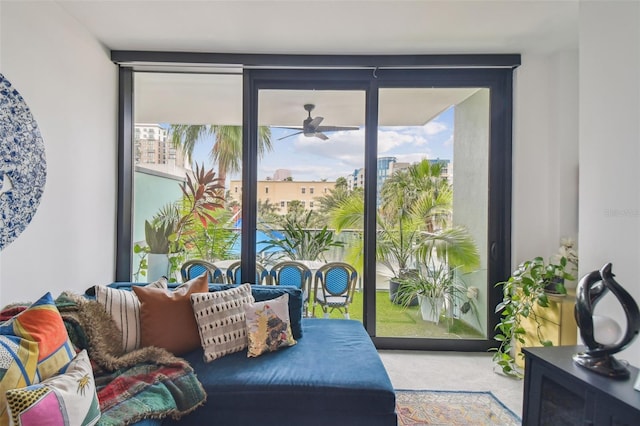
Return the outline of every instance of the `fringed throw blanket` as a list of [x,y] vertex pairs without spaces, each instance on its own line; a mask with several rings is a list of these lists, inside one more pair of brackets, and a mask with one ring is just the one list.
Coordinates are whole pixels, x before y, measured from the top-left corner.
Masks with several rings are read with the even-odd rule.
[[86,349],[92,362],[99,401],[102,414],[98,425],[127,425],[148,418],[161,419],[167,417],[177,419],[194,410],[206,401],[206,393],[190,365],[182,359],[175,356],[163,349],[152,347],[144,348],[123,354],[120,332],[108,313],[96,301],[90,301],[69,293],[63,293],[56,302],[63,318],[71,339],[78,349]]

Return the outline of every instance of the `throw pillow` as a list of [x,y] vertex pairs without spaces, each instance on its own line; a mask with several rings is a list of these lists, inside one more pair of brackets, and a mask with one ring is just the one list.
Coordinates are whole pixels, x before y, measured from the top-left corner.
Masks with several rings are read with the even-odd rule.
[[[125,353],[140,348],[140,303],[134,291],[117,289],[102,285],[95,285],[95,291],[96,301],[101,304],[114,320],[119,329],[122,333],[122,348]],[[162,278],[145,286],[148,288],[154,288],[167,289],[167,279],[163,277]]]
[[261,302],[251,303],[245,305],[245,309],[248,339],[248,357],[256,357],[266,352],[272,352],[284,347],[292,346],[297,343],[293,338],[290,324],[288,304],[289,294],[285,294],[275,299]]
[[66,328],[50,292],[46,294],[24,311],[3,324],[0,328],[0,335],[14,336],[38,343],[38,358],[36,382],[46,379],[57,373],[59,369],[69,363],[75,357],[75,351],[67,333]]
[[244,308],[245,304],[254,302],[250,284],[245,284],[226,290],[204,294],[196,294],[191,296],[195,318],[197,322],[202,347],[204,351],[204,358],[206,362],[210,362],[225,355],[240,351],[247,348],[247,339]]
[[191,305],[190,296],[195,293],[208,293],[208,275],[205,273],[200,276],[189,281],[174,291],[144,287],[132,287],[140,301],[141,347],[154,346],[166,349],[178,356],[185,354],[199,347],[200,343],[198,328]]
[[31,385],[52,376],[72,360],[75,354],[64,324],[55,304],[51,294],[47,293],[26,309],[0,326],[0,424],[8,424],[8,418],[5,391],[9,389]]
[[5,425],[9,423],[5,392],[10,389],[24,387],[34,383],[36,376],[37,363],[39,351],[37,342],[24,339],[14,336],[0,335],[0,424]]
[[45,380],[41,383],[21,388],[7,390],[6,395],[11,421],[13,425],[74,425],[85,426],[94,425],[100,419],[100,409],[91,365],[86,350],[83,350],[57,375]]

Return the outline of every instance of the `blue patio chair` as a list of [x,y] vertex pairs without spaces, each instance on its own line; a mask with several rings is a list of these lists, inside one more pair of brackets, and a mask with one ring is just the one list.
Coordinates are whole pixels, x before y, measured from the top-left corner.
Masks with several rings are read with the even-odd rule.
[[[228,267],[226,271],[227,283],[232,284],[242,284],[243,282],[241,278],[241,260],[233,263]],[[253,284],[270,284],[270,276],[268,271],[260,264],[256,262],[256,272]],[[249,282],[245,279],[244,282]]]
[[272,284],[279,285],[294,286],[302,290],[303,294],[303,314],[306,318],[308,315],[308,302],[312,279],[312,274],[309,268],[300,262],[292,261],[284,261],[278,263],[272,267],[270,274]]
[[331,262],[319,268],[315,275],[314,286],[314,298],[312,314],[315,318],[315,309],[318,304],[323,311],[325,319],[329,317],[330,312],[336,309],[343,313],[345,318],[350,318],[348,309],[349,305],[352,301],[358,276],[357,272],[354,267],[346,263],[340,262]]
[[224,283],[224,276],[219,268],[207,261],[197,259],[193,259],[186,262],[182,265],[180,270],[183,283],[201,275],[207,270],[209,273],[209,283]]

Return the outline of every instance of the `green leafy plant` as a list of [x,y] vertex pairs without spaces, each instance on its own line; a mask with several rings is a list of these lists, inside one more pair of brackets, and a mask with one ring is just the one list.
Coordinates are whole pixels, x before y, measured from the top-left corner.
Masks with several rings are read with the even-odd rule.
[[566,271],[567,263],[567,258],[561,256],[556,263],[547,263],[541,256],[521,263],[507,280],[496,284],[502,287],[503,299],[496,309],[501,315],[499,323],[495,326],[496,334],[494,339],[499,342],[499,346],[489,350],[494,351],[493,360],[505,375],[521,379],[524,375],[516,363],[516,356],[522,357],[522,354],[514,355],[514,346],[516,342],[525,343],[524,337],[527,333],[521,323],[524,317],[532,319],[536,325],[536,337],[542,346],[552,346],[552,342],[544,338],[541,332],[542,323],[535,309],[536,305],[545,308],[549,306],[549,293],[565,295],[566,291],[563,280],[574,280],[573,276]]
[[172,222],[159,223],[155,225],[145,220],[145,239],[149,253],[162,254],[166,254],[170,253],[171,243],[170,238],[175,232],[175,224]]
[[[265,230],[270,239],[265,242],[266,246],[261,251],[267,253],[275,249],[280,249],[270,256],[284,256],[292,260],[324,260],[324,253],[335,247],[344,247],[344,242],[335,239],[335,233],[328,229],[326,225],[319,229],[312,227],[312,211],[300,216],[287,216],[282,229],[277,231],[273,230]],[[277,234],[282,234],[282,238]]]
[[140,276],[146,276],[149,265],[148,253],[167,254],[169,262],[169,274],[171,280],[187,256],[189,249],[199,237],[199,233],[206,229],[210,223],[217,225],[218,221],[214,213],[224,207],[224,187],[216,177],[213,170],[205,171],[204,166],[197,165],[193,175],[187,174],[185,182],[180,184],[183,196],[178,202],[166,205],[161,208],[151,221],[145,220],[145,245],[136,244],[133,252],[139,255],[138,269],[134,273],[134,277],[137,281]]
[[397,295],[401,305],[408,306],[414,296],[420,296],[432,299],[441,299],[453,291],[458,287],[466,289],[463,282],[458,278],[454,271],[443,264],[433,265],[428,269],[421,269],[410,272],[403,277],[399,279],[403,291]]
[[476,315],[476,320],[479,324],[475,303],[478,291],[475,287],[471,292],[462,278],[464,271],[471,272],[479,265],[479,255],[477,247],[468,231],[460,226],[434,233],[420,233],[419,242],[415,248],[416,262],[416,269],[405,273],[399,279],[399,286],[397,294],[398,303],[406,307],[411,306],[413,298],[418,298],[421,304],[430,303],[433,309],[438,304],[445,304],[450,307],[458,306],[463,314],[470,311]]

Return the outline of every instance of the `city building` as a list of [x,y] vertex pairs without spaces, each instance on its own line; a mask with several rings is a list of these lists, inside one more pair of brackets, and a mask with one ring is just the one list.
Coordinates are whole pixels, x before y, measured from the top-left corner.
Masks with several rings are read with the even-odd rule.
[[134,163],[136,167],[176,176],[184,177],[186,172],[191,170],[190,165],[181,150],[174,147],[169,138],[169,130],[157,124],[136,123],[134,129]]
[[359,188],[364,188],[364,181],[365,175],[364,168],[354,169],[354,172],[346,177],[347,181],[348,188],[350,191]]
[[[278,214],[283,214],[287,213],[290,202],[296,200],[301,202],[305,210],[318,210],[320,207],[320,202],[316,199],[327,194],[335,187],[335,182],[331,181],[294,181],[259,180],[257,188],[257,198],[258,204],[268,201],[276,207]],[[232,201],[241,203],[242,193],[242,180],[231,180],[229,186],[229,193]]]

